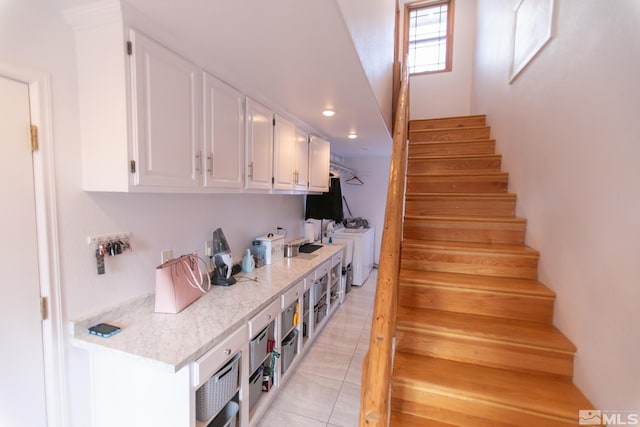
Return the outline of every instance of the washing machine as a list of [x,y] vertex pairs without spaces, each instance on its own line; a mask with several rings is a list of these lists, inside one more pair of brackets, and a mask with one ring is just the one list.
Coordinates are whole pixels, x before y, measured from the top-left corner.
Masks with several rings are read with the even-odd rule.
[[362,286],[368,277],[373,268],[374,262],[375,232],[375,227],[367,228],[337,228],[333,230],[333,239],[353,239],[353,254],[352,265],[353,277],[352,286]]

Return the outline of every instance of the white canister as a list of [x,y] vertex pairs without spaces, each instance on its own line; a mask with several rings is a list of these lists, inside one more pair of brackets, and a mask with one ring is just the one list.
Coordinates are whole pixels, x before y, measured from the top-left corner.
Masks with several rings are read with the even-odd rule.
[[306,221],[304,225],[304,238],[307,242],[311,242],[315,241],[315,224],[311,221]]

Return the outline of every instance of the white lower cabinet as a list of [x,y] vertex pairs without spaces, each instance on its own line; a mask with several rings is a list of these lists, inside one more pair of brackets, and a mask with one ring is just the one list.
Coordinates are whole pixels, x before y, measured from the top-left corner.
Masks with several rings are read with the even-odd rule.
[[[252,427],[257,425],[273,400],[278,390],[289,379],[291,370],[298,364],[337,307],[339,300],[333,287],[342,264],[341,251],[272,299],[264,308],[196,360],[175,372],[144,359],[113,351],[94,351],[90,352],[93,422],[94,427],[130,426],[151,427]],[[273,356],[272,349],[280,354],[279,359]],[[325,312],[319,315],[319,308]]]
[[193,379],[192,396],[195,403],[196,420],[196,426],[223,426],[232,421],[232,425],[242,425],[246,415],[240,411],[243,400],[241,392],[242,387],[241,374],[244,367],[244,362],[249,356],[246,343],[247,327],[243,325],[210,351],[192,364],[192,375]]

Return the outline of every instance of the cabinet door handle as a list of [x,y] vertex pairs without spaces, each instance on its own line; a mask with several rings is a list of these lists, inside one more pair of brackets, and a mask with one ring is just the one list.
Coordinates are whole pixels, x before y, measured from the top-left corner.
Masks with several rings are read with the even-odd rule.
[[271,320],[272,316],[269,314],[265,316],[267,320]]
[[231,354],[231,349],[225,349],[224,352],[224,354],[228,356],[229,355]]
[[207,172],[211,177],[213,174],[213,153],[210,153],[207,157]]
[[249,168],[249,178],[252,179],[253,179],[253,162],[250,162],[248,166]]
[[202,152],[198,151],[195,156],[196,164],[195,170],[199,173],[201,172],[201,153]]

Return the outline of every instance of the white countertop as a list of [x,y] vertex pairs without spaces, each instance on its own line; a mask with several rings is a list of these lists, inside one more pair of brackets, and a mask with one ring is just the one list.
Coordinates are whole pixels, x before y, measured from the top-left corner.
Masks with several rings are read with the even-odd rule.
[[[212,286],[211,290],[178,314],[166,314],[154,313],[154,298],[152,294],[107,311],[73,322],[73,345],[92,351],[99,350],[114,351],[155,364],[161,369],[176,372],[202,355],[251,318],[288,288],[299,282],[312,271],[341,250],[342,245],[326,245],[311,254],[313,258],[306,254],[263,266],[245,275],[258,281],[243,281],[244,272],[237,275],[238,283],[228,287]],[[88,327],[101,322],[109,323],[122,327],[121,332],[107,339],[87,333]]]

